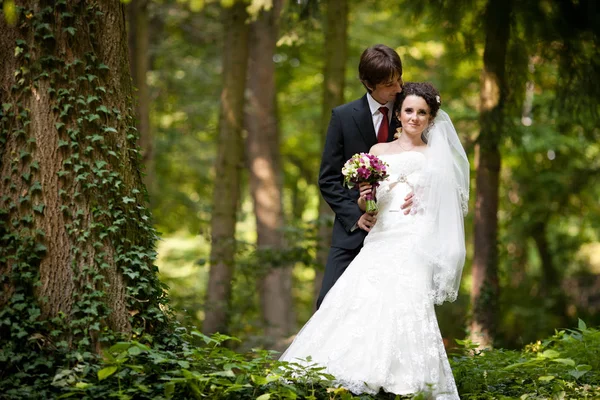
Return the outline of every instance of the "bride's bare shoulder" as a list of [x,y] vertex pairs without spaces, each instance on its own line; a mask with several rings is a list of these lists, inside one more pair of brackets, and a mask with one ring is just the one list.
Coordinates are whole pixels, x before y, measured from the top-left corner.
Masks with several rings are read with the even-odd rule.
[[370,150],[369,153],[374,155],[377,156],[381,155],[381,154],[385,153],[386,148],[389,146],[389,143],[380,143],[373,145]]

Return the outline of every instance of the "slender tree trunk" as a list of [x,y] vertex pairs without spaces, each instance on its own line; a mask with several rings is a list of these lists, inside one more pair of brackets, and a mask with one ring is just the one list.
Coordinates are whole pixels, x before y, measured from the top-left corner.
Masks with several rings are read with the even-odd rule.
[[278,22],[283,0],[274,0],[270,10],[261,10],[257,18],[250,26],[249,59],[247,82],[247,104],[245,124],[248,132],[246,143],[250,177],[250,187],[253,200],[257,227],[257,251],[262,254],[266,275],[259,279],[260,306],[266,337],[276,342],[292,332],[294,318],[292,295],[292,266],[283,266],[276,255],[284,249],[283,227],[281,163],[276,101],[275,66],[273,61],[278,35]]
[[132,0],[127,7],[128,25],[128,37],[130,60],[131,73],[133,80],[133,84],[137,91],[135,95],[136,101],[137,128],[139,133],[139,143],[142,153],[142,161],[145,166],[146,177],[144,179],[147,186],[151,188],[154,181],[153,152],[153,142],[150,127],[149,113],[150,101],[149,88],[146,81],[146,77],[149,67],[149,15],[148,10],[149,0]]
[[535,223],[531,231],[531,235],[535,242],[541,262],[542,276],[542,286],[540,291],[545,298],[552,300],[551,312],[560,319],[562,323],[567,323],[567,307],[568,301],[566,295],[561,287],[562,277],[557,268],[555,267],[550,246],[547,239],[547,223],[545,219],[543,222]]
[[505,63],[510,31],[511,0],[488,0],[485,18],[486,39],[484,54],[484,68],[481,78],[480,113],[480,133],[476,149],[476,205],[474,227],[474,256],[472,270],[472,321],[470,327],[470,334],[472,341],[480,343],[480,347],[492,347],[496,326],[497,304],[499,290],[497,271],[498,267],[497,234],[498,218],[497,220],[500,159],[499,145],[502,134],[504,118],[504,105],[506,94]]
[[[107,329],[128,334],[135,327],[151,328],[159,323],[158,306],[163,296],[153,263],[155,234],[145,204],[132,105],[132,93],[123,5],[117,0],[107,0],[91,4],[74,0],[61,5],[43,1],[21,1],[16,4],[23,8],[15,27],[8,26],[0,15],[0,101],[1,105],[0,135],[0,315],[19,318],[19,331],[5,324],[0,327],[0,347],[5,348],[5,341],[13,340],[14,348],[40,339],[39,344],[59,341],[56,325],[61,320],[60,340],[84,348],[100,349],[100,338]],[[145,312],[151,309],[153,317]]]
[[231,7],[222,9],[223,17],[224,42],[223,55],[223,89],[221,93],[221,102],[217,157],[215,164],[215,184],[213,192],[213,210],[211,223],[212,241],[210,260],[210,269],[203,331],[207,333],[226,332],[228,325],[232,278],[234,269],[236,244],[235,239],[235,228],[239,206],[241,173],[244,163],[244,152],[242,132],[243,124],[245,80],[239,78],[246,76],[248,60],[248,31],[246,5],[243,1],[235,1]]
[[[324,68],[323,95],[320,130],[320,138],[322,146],[324,146],[327,129],[333,108],[344,103],[345,72],[345,66],[347,54],[347,30],[349,9],[347,0],[325,0],[326,14],[325,43],[324,56],[325,61]],[[317,264],[323,267],[317,271],[315,278],[314,293],[315,305],[320,291],[326,262],[331,242],[331,234],[333,219],[333,214],[328,204],[320,196],[319,207],[319,222],[318,237],[319,246],[317,250]]]

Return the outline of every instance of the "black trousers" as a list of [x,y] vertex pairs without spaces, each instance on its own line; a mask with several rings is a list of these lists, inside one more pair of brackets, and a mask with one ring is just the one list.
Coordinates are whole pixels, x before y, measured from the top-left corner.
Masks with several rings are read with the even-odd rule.
[[316,307],[318,309],[326,295],[359,252],[362,246],[356,249],[344,249],[336,247],[331,247],[328,256],[321,288],[317,302]]

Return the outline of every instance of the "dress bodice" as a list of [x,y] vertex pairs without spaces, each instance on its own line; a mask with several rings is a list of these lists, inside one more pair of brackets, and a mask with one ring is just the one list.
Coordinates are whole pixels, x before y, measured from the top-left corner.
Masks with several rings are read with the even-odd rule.
[[411,214],[405,215],[401,207],[407,194],[414,190],[415,185],[420,178],[426,163],[426,156],[423,152],[415,151],[406,152],[391,154],[384,154],[377,157],[389,165],[388,171],[389,177],[384,181],[380,185],[377,189],[378,219],[376,224],[367,237],[366,242],[373,240],[379,233],[383,233],[392,230],[398,230],[408,233],[412,231],[412,227],[418,215]]

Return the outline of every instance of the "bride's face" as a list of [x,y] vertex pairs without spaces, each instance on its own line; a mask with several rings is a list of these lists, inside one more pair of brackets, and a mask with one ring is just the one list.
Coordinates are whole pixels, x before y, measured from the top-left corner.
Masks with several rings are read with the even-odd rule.
[[420,136],[422,132],[426,129],[430,121],[430,109],[425,100],[421,97],[414,95],[409,95],[403,101],[400,114],[400,122],[401,120],[403,134],[407,134],[411,136]]

